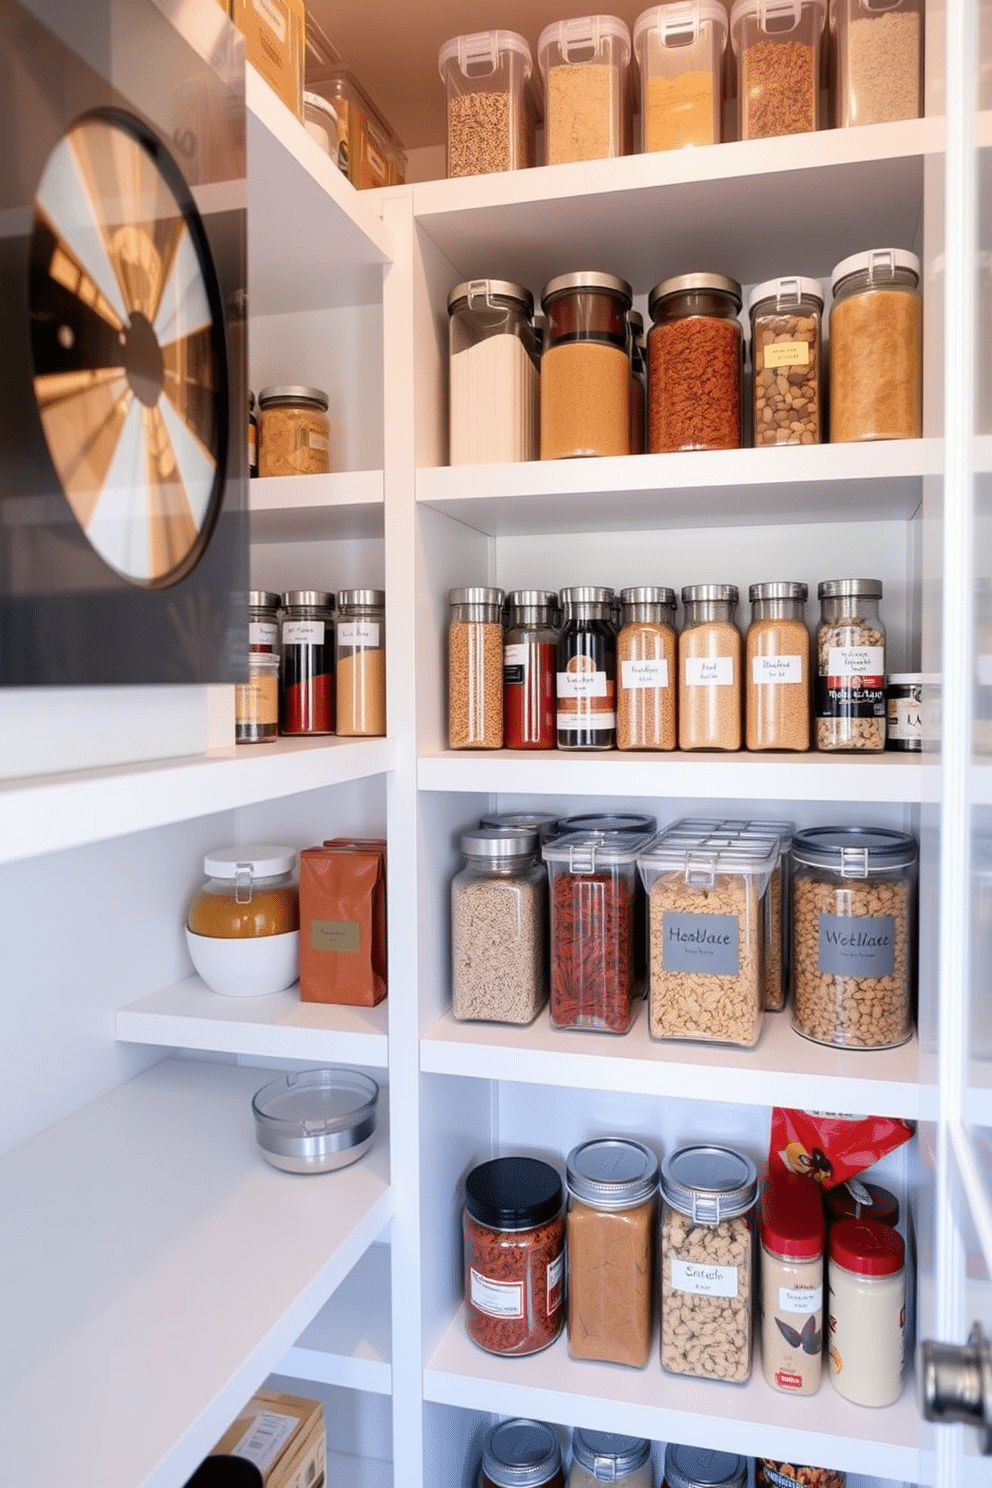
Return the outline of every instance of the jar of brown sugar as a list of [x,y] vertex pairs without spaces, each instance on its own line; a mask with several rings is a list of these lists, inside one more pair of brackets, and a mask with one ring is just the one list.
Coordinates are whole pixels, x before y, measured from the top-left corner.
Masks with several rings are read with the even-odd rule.
[[511,1156],[488,1160],[470,1171],[465,1181],[463,1221],[466,1328],[470,1338],[483,1349],[500,1355],[524,1355],[546,1348],[560,1335],[565,1319],[564,1297],[565,1235],[562,1182],[554,1167],[531,1157]]
[[685,618],[679,640],[679,679],[678,712],[679,745],[682,750],[710,750],[735,751],[741,748],[742,681],[742,639],[734,617],[739,596],[735,585],[709,584],[684,587],[682,591]]
[[622,749],[674,750],[676,746],[677,641],[675,628],[676,594],[671,588],[645,586],[622,590],[623,621],[617,642],[617,748]]
[[338,615],[336,631],[337,734],[345,736],[383,736],[386,732],[385,651],[385,592],[377,589],[342,590],[338,595]]
[[750,750],[808,751],[810,744],[811,720],[810,676],[810,638],[804,617],[808,586],[798,582],[774,582],[750,585],[749,593],[753,613],[746,640],[745,665],[746,686],[745,707],[746,747]]
[[632,301],[631,285],[614,274],[592,271],[563,274],[547,282],[541,296],[546,319],[544,347],[541,362],[540,416],[540,458],[624,455],[630,453],[630,366],[627,317]]
[[503,651],[504,637],[502,620],[503,590],[498,588],[472,587],[451,590],[449,596],[451,610],[448,635],[448,748],[500,749],[503,744]]
[[648,391],[649,413],[648,446],[649,452],[737,448],[742,444],[742,407],[743,329],[737,317],[742,303],[741,288],[737,281],[721,274],[691,273],[661,281],[649,294],[649,311],[654,323],[648,337]]
[[830,442],[914,438],[922,435],[922,307],[919,293],[920,261],[912,252],[886,247],[852,255],[836,265],[832,274],[832,303],[830,317]]
[[753,445],[818,445],[822,439],[822,385],[821,316],[824,295],[816,279],[790,277],[765,282],[754,287],[748,299],[751,333],[753,409]]
[[330,433],[327,412],[329,402],[327,393],[320,389],[299,385],[283,385],[264,388],[259,395],[259,473],[261,477],[327,473],[330,469]]

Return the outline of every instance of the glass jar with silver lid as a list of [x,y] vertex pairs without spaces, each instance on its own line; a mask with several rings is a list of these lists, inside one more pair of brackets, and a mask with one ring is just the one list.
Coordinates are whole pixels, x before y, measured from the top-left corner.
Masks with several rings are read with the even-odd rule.
[[458,283],[448,295],[449,331],[449,461],[451,465],[504,463],[537,459],[538,452],[539,362],[531,320],[535,303],[529,289],[507,280],[481,279]]
[[651,1442],[646,1439],[612,1433],[576,1428],[572,1436],[572,1461],[568,1481],[568,1488],[592,1488],[603,1482],[623,1483],[626,1488],[653,1488],[654,1479],[651,1461]]
[[664,1463],[664,1488],[746,1488],[748,1477],[747,1459],[739,1455],[679,1444],[669,1443],[666,1449]]
[[461,833],[460,844],[465,863],[451,884],[452,1015],[458,1020],[485,1020],[517,1024],[531,1023],[547,999],[546,921],[547,917],[547,877],[538,856],[538,833],[484,826]]
[[518,1418],[501,1422],[490,1431],[484,1447],[478,1488],[564,1488],[560,1443],[552,1428],[541,1422]]
[[859,578],[821,581],[818,586],[821,614],[817,630],[817,672],[814,697],[816,748],[824,752],[882,752],[886,743],[885,673],[886,669],[886,633],[878,611],[884,588],[880,580]]
[[259,413],[258,441],[259,447],[259,473],[261,477],[328,473],[331,467],[330,451],[329,398],[325,390],[304,385],[272,385],[261,390],[258,397]]

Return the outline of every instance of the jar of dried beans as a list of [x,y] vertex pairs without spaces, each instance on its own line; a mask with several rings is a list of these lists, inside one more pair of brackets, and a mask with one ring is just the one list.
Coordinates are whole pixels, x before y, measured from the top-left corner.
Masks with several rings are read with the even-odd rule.
[[916,842],[910,834],[884,828],[826,827],[797,831],[792,843],[793,1025],[799,1033],[820,1043],[846,1048],[879,1049],[902,1044],[912,1033],[912,974],[915,933]]
[[568,1480],[568,1488],[592,1488],[603,1482],[622,1483],[625,1488],[653,1488],[654,1480],[651,1462],[651,1442],[646,1439],[611,1433],[575,1428],[572,1437],[572,1462]]
[[385,621],[385,592],[376,588],[339,591],[336,639],[337,733],[346,736],[383,736],[386,732]]
[[718,0],[670,0],[642,12],[634,24],[633,43],[641,80],[641,151],[646,152],[712,144],[721,141],[722,78],[728,26],[726,10]]
[[449,597],[451,609],[448,633],[448,742],[451,749],[499,749],[503,743],[503,591],[497,588],[471,587],[450,590]]
[[748,592],[753,611],[745,645],[745,740],[748,750],[806,751],[810,748],[811,720],[810,638],[805,621],[805,604],[809,593],[805,582],[773,582],[752,585]]
[[531,95],[533,63],[529,44],[521,34],[506,30],[489,30],[450,38],[439,48],[438,67],[447,95],[447,177],[453,177],[525,168],[533,165],[535,113]]
[[556,726],[558,748],[605,750],[616,746],[616,636],[612,616],[613,590],[597,586],[580,586],[562,590],[560,596],[562,626],[558,640],[556,688],[557,707]]
[[452,1013],[456,1020],[486,1020],[518,1024],[531,1023],[547,999],[547,967],[544,929],[547,915],[547,875],[538,858],[538,835],[508,828],[480,827],[462,834],[460,845],[466,864],[451,882]]
[[730,17],[731,36],[737,59],[738,137],[743,140],[815,131],[820,127],[820,49],[827,9],[827,0],[735,0]]
[[921,0],[839,0],[835,17],[837,74],[836,91],[836,122],[839,128],[920,117],[922,100],[923,8]]
[[823,438],[821,324],[823,293],[818,280],[792,277],[762,282],[751,291],[748,301],[751,333],[753,408],[753,445],[818,445]]
[[771,1388],[793,1395],[811,1395],[819,1389],[823,1346],[824,1220],[820,1189],[805,1176],[774,1169],[768,1173],[763,1195],[760,1231],[761,1243],[761,1356],[763,1375]]
[[750,1378],[752,1358],[752,1326],[754,1275],[753,1215],[758,1191],[756,1168],[748,1157],[725,1147],[703,1145],[680,1148],[663,1159],[661,1174],[662,1213],[661,1232],[661,1364],[675,1374],[740,1383]]
[[479,1488],[564,1488],[560,1442],[551,1428],[542,1422],[517,1418],[501,1422],[490,1431],[485,1442],[479,1479]]
[[709,584],[683,587],[682,592],[684,611],[683,629],[679,637],[678,730],[681,750],[740,750],[742,739],[742,638],[735,619],[738,591],[735,585]]
[[654,323],[648,337],[649,452],[738,448],[742,442],[742,411],[743,329],[737,317],[742,303],[739,282],[722,274],[689,273],[662,281],[649,292],[649,311]]
[[885,657],[886,634],[878,613],[883,591],[882,581],[873,579],[822,580],[817,587],[822,610],[817,632],[818,667],[814,696],[817,750],[827,751],[884,752],[886,742]]
[[571,1357],[642,1367],[648,1362],[652,1339],[658,1161],[654,1153],[640,1142],[618,1138],[592,1140],[572,1149],[567,1158],[568,1213],[566,1230],[568,1347]]
[[327,411],[329,402],[327,393],[320,389],[298,385],[279,385],[261,389],[258,399],[260,413],[258,433],[259,473],[261,477],[322,473],[330,471],[330,432]]
[[457,284],[448,295],[449,329],[449,463],[455,465],[527,461],[538,458],[539,361],[531,324],[533,297],[528,289],[509,281],[482,279]]
[[558,597],[553,591],[533,590],[514,590],[507,595],[508,618],[504,640],[503,688],[504,692],[504,744],[509,749],[546,750],[556,747],[556,684],[558,632],[554,624]]
[[623,621],[617,642],[617,747],[623,749],[673,750],[677,747],[676,708],[677,675],[676,594],[671,588],[646,586],[622,590]]
[[590,271],[565,274],[548,281],[542,292],[542,304],[546,319],[540,390],[540,458],[627,455],[630,451],[630,365],[626,316],[632,302],[631,285],[614,274]]
[[829,1361],[831,1382],[840,1395],[858,1405],[877,1408],[893,1404],[902,1394],[905,1341],[905,1246],[902,1237],[892,1227],[869,1220],[845,1220],[835,1225],[830,1233],[828,1273],[829,1299]]
[[922,308],[919,292],[920,262],[916,255],[902,249],[886,248],[856,254],[837,263],[832,274],[832,301],[830,318],[830,442],[913,438],[922,435]]
[[312,735],[333,733],[335,729],[336,694],[335,679],[334,595],[321,591],[287,591],[282,597],[281,661],[280,666],[280,732],[285,735]]
[[592,15],[554,22],[543,29],[538,39],[538,61],[544,81],[545,151],[547,164],[620,156],[631,151],[631,127],[628,76],[631,53],[630,32],[622,19],[608,15]]
[[512,1156],[493,1159],[472,1169],[465,1180],[463,1223],[466,1328],[471,1340],[491,1353],[522,1356],[546,1348],[558,1337],[564,1324],[564,1219],[562,1182],[555,1168],[531,1157]]
[[733,1454],[678,1444],[669,1443],[665,1450],[663,1488],[746,1488],[748,1480],[748,1466],[746,1458]]

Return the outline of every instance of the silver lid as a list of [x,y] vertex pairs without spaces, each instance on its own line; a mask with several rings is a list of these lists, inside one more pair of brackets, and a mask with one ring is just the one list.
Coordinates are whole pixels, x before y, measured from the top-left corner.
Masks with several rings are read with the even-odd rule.
[[724,602],[736,605],[739,600],[739,592],[737,586],[730,584],[702,584],[682,587],[681,595],[683,604],[702,602]]
[[657,604],[673,607],[677,607],[677,595],[673,588],[654,586],[639,586],[623,589],[620,594],[621,603],[625,605],[636,604]]
[[550,301],[563,293],[575,290],[603,291],[618,295],[626,300],[626,309],[630,308],[633,297],[632,287],[628,281],[611,273],[596,271],[580,271],[557,276],[548,281],[542,290],[541,299],[542,308],[546,309]]
[[492,861],[533,857],[538,853],[539,839],[536,831],[525,831],[510,827],[481,826],[462,832],[460,839],[461,850],[465,855]]
[[327,392],[319,388],[302,385],[272,385],[261,390],[258,396],[259,405],[263,410],[267,407],[302,403],[326,411],[330,402]]
[[573,1148],[566,1159],[566,1179],[569,1189],[576,1197],[598,1209],[613,1211],[626,1209],[639,1205],[656,1192],[658,1179],[658,1159],[652,1151],[640,1142],[621,1138],[605,1138],[588,1141]]
[[666,1449],[664,1464],[664,1477],[668,1488],[737,1488],[747,1480],[747,1460],[743,1456],[708,1449],[670,1443]]
[[546,1424],[519,1418],[502,1422],[492,1429],[486,1441],[482,1456],[482,1472],[499,1488],[535,1488],[546,1483],[561,1467],[561,1453],[558,1439]]
[[556,605],[558,596],[556,591],[550,591],[534,589],[522,589],[507,592],[506,599],[508,605],[515,608],[532,607],[546,607]]
[[353,607],[382,608],[385,604],[385,591],[378,589],[353,589],[338,591],[337,600],[338,608]]
[[876,579],[834,579],[836,580],[821,581],[818,585],[817,594],[819,599],[830,598],[863,597],[880,599],[883,595],[883,582]]
[[612,604],[614,597],[614,592],[612,588],[600,586],[575,586],[560,590],[560,601],[562,606],[578,604]]
[[282,608],[307,607],[330,609],[335,609],[335,595],[329,592],[312,590],[285,591],[282,596]]
[[665,1157],[661,1169],[661,1191],[666,1201],[679,1212],[692,1218],[694,1223],[713,1226],[724,1220],[747,1212],[757,1200],[758,1184],[755,1165],[748,1157],[734,1150],[716,1145],[696,1145],[681,1148]]
[[734,299],[737,310],[742,304],[742,291],[740,283],[734,278],[716,273],[698,272],[684,274],[672,277],[660,282],[650,291],[648,303],[649,313],[653,314],[655,308],[658,304],[671,297],[682,293],[697,291],[726,293]]
[[477,605],[489,605],[502,606],[504,599],[504,591],[500,588],[480,586],[457,588],[449,591],[449,604],[454,605],[462,604]]
[[263,590],[250,590],[248,594],[248,601],[250,608],[256,608],[270,610],[278,609],[280,605],[280,595],[275,592]]
[[449,315],[465,304],[471,309],[485,308],[489,301],[495,298],[511,301],[521,306],[529,318],[533,314],[534,302],[532,293],[525,287],[514,282],[494,279],[480,279],[458,283],[449,293],[447,303]]
[[808,597],[808,586],[801,582],[782,581],[753,584],[749,587],[749,600],[753,602],[763,600],[797,600],[806,601]]
[[651,1440],[612,1433],[575,1428],[572,1437],[573,1460],[579,1463],[597,1481],[610,1482],[626,1474],[633,1473],[650,1459]]
[[553,835],[558,826],[560,820],[556,813],[538,812],[508,812],[487,814],[480,819],[480,826],[518,833],[536,833],[542,842],[549,836]]

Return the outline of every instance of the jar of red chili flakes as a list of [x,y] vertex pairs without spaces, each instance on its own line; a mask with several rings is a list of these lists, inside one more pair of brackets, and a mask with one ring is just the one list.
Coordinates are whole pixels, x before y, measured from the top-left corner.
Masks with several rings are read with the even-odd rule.
[[466,1177],[463,1219],[466,1328],[471,1339],[483,1349],[500,1355],[525,1355],[548,1347],[559,1335],[564,1324],[564,1248],[565,1228],[562,1179],[553,1167],[537,1159],[514,1156],[490,1160],[474,1168]]
[[739,448],[742,443],[742,411],[743,329],[737,317],[742,304],[741,285],[730,277],[711,273],[691,273],[661,281],[649,294],[649,311],[654,323],[648,337],[649,452]]

